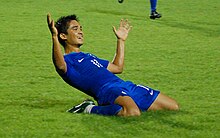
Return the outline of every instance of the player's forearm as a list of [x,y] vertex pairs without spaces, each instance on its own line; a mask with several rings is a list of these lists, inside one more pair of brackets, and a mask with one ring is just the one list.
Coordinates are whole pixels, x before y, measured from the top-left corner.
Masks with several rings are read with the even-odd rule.
[[66,64],[64,60],[63,54],[61,49],[60,44],[58,40],[57,36],[52,36],[53,48],[52,53],[52,57],[54,65],[56,69],[59,73],[65,73],[66,71]]
[[119,72],[120,74],[123,70],[124,64],[124,53],[125,41],[121,40],[122,39],[117,39],[117,46],[115,55],[113,60],[112,63],[118,67]]

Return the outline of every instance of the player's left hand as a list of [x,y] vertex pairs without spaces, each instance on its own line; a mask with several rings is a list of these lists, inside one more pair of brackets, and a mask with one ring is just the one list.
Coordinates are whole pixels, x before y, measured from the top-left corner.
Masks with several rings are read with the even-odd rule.
[[118,27],[118,31],[115,26],[113,26],[113,30],[117,38],[122,40],[125,41],[127,39],[129,31],[130,31],[132,27],[129,23],[127,19],[126,20],[122,19],[121,18],[119,29]]

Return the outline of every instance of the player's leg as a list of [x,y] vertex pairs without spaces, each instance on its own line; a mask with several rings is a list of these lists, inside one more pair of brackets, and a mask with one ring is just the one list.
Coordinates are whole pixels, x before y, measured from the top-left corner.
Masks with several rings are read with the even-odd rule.
[[91,100],[86,100],[84,101],[80,104],[74,106],[68,110],[67,111],[67,112],[74,113],[81,113],[96,114],[100,115],[109,116],[117,115],[120,110],[122,110],[122,106],[118,105],[119,104],[114,104],[102,106],[96,106],[94,102]]
[[111,116],[115,115],[122,116],[138,116],[141,114],[139,109],[132,99],[128,96],[120,96],[115,100],[115,104],[100,106],[96,106],[94,102],[91,100],[86,100],[81,103],[81,104],[73,106],[71,109],[67,110],[67,112],[74,113],[82,113],[95,114],[107,116]]
[[109,116],[114,115],[126,117],[129,116],[140,116],[141,114],[141,112],[136,104],[132,98],[128,96],[118,96],[115,100],[114,104],[102,106],[93,106],[90,113],[102,115],[107,115]]
[[177,102],[173,99],[161,93],[157,96],[156,100],[151,104],[151,105],[148,110],[165,110],[163,109],[168,110],[178,110],[179,108],[179,106]]
[[117,104],[121,106],[122,106],[122,110],[119,111],[117,115],[120,116],[140,116],[141,114],[141,113],[138,107],[132,98],[128,96],[120,96],[116,98],[115,103],[116,104]]
[[[111,116],[109,115],[128,116],[139,116],[141,113],[138,107],[134,101],[131,97],[127,95],[127,93],[123,91],[122,87],[111,87],[106,90],[102,90],[105,92],[101,95],[99,95],[99,100],[97,100],[99,106],[95,106],[94,102],[91,102],[91,100],[84,101],[84,102],[71,108],[68,112],[70,111],[73,113],[83,113],[81,112],[93,114],[106,115]],[[131,85],[131,83],[126,83],[123,85],[129,86],[129,85],[134,86],[136,85],[132,84],[134,85]],[[121,84],[122,86],[121,82],[118,84]],[[129,88],[127,87],[126,87],[127,89]]]

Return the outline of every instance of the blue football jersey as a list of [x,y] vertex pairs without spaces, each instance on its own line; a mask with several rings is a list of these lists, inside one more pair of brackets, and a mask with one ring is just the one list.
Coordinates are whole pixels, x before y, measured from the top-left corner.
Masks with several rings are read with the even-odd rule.
[[64,56],[65,61],[67,66],[67,72],[61,76],[65,82],[66,82],[73,87],[76,88],[93,97],[96,99],[100,92],[101,88],[110,82],[118,81],[122,81],[121,79],[114,74],[107,70],[107,67],[109,63],[109,61],[98,58],[95,56],[89,53],[85,53],[81,52],[77,53],[73,52],[72,53],[65,55]]

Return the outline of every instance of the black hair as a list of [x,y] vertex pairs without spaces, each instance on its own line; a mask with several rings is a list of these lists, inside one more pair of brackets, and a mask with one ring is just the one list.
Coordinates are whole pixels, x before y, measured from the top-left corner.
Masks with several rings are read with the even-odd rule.
[[60,34],[62,33],[67,34],[67,30],[69,27],[69,22],[73,20],[79,21],[77,16],[74,14],[73,15],[63,16],[58,19],[55,24],[56,29],[57,27],[58,33],[58,39],[61,44],[61,45],[65,46],[65,42],[64,40],[60,38]]

